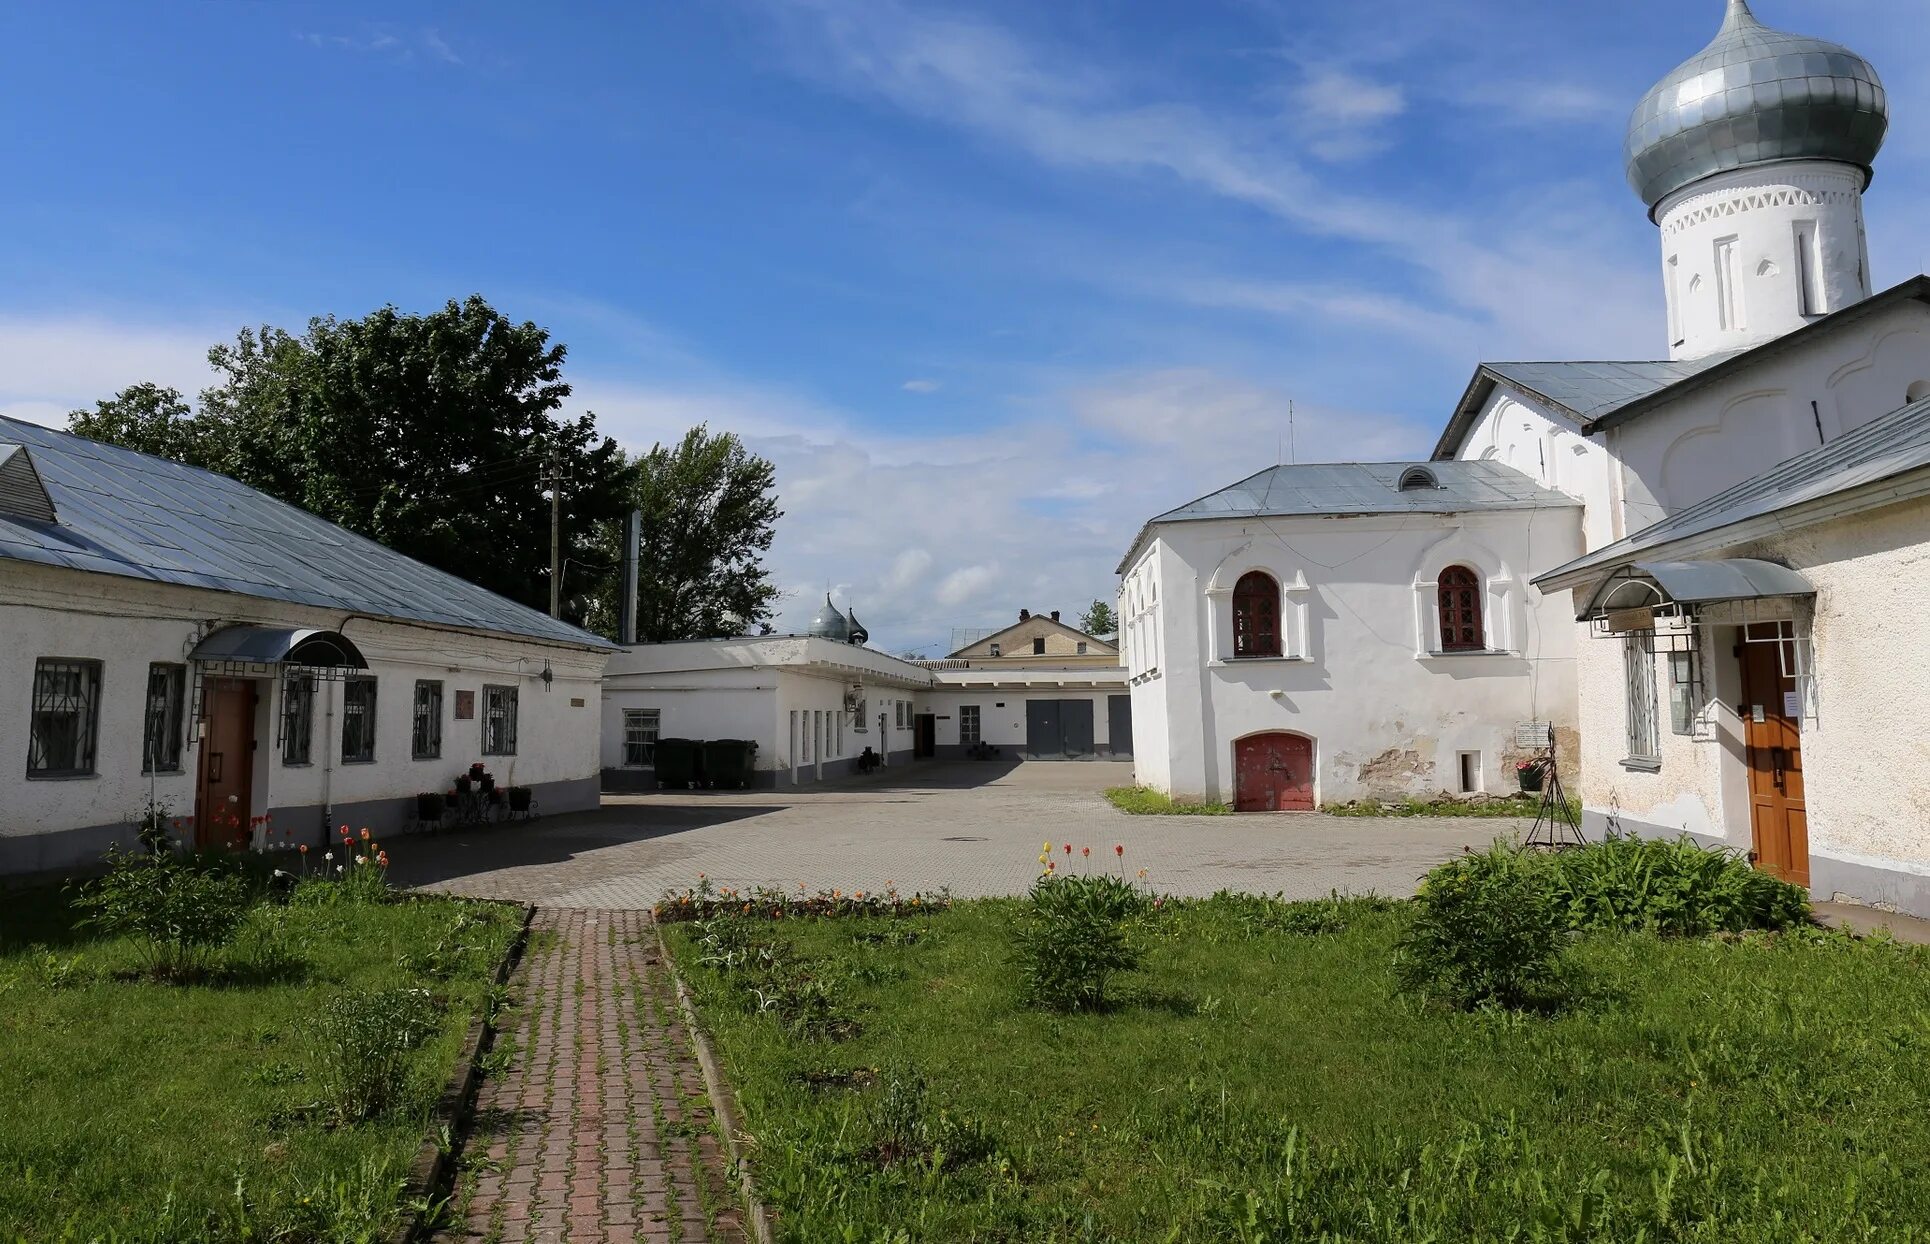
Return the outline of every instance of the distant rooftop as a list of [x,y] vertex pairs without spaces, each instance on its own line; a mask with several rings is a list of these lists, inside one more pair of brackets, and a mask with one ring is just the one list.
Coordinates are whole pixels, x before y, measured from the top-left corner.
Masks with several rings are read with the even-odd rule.
[[580,646],[615,647],[606,640],[419,562],[220,474],[0,416],[0,441],[24,447],[53,504],[55,520],[37,521],[0,511],[0,558],[402,620],[421,622]]

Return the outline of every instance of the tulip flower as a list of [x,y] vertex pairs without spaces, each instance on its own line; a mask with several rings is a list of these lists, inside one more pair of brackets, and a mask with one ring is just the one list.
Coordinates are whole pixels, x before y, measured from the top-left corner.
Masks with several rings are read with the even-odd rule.
[[1116,856],[1123,857],[1123,850],[1124,852],[1123,844],[1116,844],[1115,849]]
[[1091,853],[1091,849],[1089,846],[1081,849],[1082,858],[1089,858]]

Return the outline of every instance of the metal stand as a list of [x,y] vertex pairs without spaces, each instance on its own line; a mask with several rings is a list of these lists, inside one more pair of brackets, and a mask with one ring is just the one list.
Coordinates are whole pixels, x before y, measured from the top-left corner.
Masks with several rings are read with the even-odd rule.
[[1550,850],[1565,850],[1587,845],[1574,810],[1569,802],[1560,778],[1552,737],[1542,755],[1544,776],[1540,804],[1536,821],[1524,843],[1526,847]]

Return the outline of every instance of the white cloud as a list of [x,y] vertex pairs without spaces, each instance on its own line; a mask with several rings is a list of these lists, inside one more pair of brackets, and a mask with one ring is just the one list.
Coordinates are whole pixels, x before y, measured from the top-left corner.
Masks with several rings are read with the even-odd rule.
[[1335,161],[1360,158],[1378,152],[1388,145],[1387,125],[1407,111],[1406,93],[1399,85],[1377,81],[1338,66],[1327,65],[1311,68],[1291,92],[1289,115],[1293,128],[1301,135],[1311,153],[1323,160]]
[[54,427],[64,427],[68,411],[88,407],[133,383],[148,381],[178,388],[192,399],[214,379],[205,357],[212,343],[230,338],[245,316],[224,322],[224,327],[185,328],[147,323],[120,323],[96,317],[14,315],[0,316],[0,412]]
[[922,547],[903,550],[893,561],[890,570],[885,576],[882,585],[887,592],[900,593],[913,587],[931,566],[933,561],[932,555]]
[[904,391],[919,394],[928,394],[938,391],[942,386],[942,382],[928,378],[914,378],[904,382],[901,387]]
[[998,579],[998,568],[996,564],[980,564],[960,568],[947,575],[940,583],[934,595],[938,603],[954,607],[977,601]]

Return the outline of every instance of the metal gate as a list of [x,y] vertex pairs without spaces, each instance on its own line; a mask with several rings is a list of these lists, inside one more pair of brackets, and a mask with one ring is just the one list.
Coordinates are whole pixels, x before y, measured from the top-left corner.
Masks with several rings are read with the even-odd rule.
[[1112,757],[1116,759],[1130,758],[1133,754],[1131,699],[1129,694],[1108,696],[1109,744]]
[[1028,700],[1027,705],[1027,729],[1025,758],[1029,760],[1083,760],[1093,757],[1094,712],[1091,700]]

